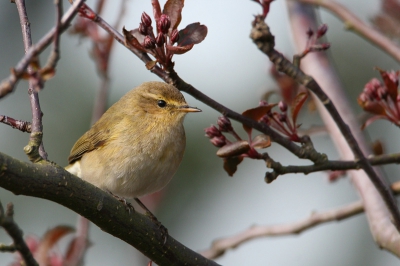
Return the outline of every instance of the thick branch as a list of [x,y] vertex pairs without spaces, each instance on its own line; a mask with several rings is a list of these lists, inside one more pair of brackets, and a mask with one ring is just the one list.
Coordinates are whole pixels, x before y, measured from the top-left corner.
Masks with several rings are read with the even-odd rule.
[[172,237],[168,236],[166,243],[158,226],[145,216],[136,212],[129,213],[121,203],[109,194],[94,186],[72,175],[61,167],[45,162],[34,164],[20,161],[0,153],[0,186],[18,195],[32,196],[49,200],[60,204],[87,218],[98,226],[104,231],[128,243],[136,248],[159,265],[217,265],[214,261],[208,260],[181,244]]

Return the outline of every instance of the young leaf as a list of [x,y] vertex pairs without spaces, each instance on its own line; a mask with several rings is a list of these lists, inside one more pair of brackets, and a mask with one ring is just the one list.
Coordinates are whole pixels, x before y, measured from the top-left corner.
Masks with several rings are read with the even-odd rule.
[[257,135],[253,140],[251,144],[253,148],[258,149],[263,149],[268,147],[271,146],[271,141],[269,136],[264,134],[260,134],[262,135]]
[[47,265],[45,262],[47,261],[47,257],[49,254],[49,252],[60,239],[66,235],[75,231],[74,230],[73,228],[68,226],[58,226],[56,227],[51,229],[46,232],[44,236],[41,240],[39,244],[38,248],[36,252],[36,257],[40,265]]
[[362,124],[361,129],[361,130],[365,130],[364,129],[375,121],[381,119],[385,119],[388,117],[381,115],[376,115],[378,116],[374,116],[370,118]]
[[228,174],[229,176],[233,176],[233,175],[237,170],[237,166],[243,161],[243,157],[230,157],[228,158],[224,158],[224,166],[223,164],[224,169]]
[[203,41],[205,38],[207,34],[207,28],[205,25],[201,25],[199,24],[201,23],[198,22],[190,24],[183,29],[179,31],[179,37],[178,46],[185,46],[193,44],[197,44]]
[[390,77],[399,73],[397,73],[393,72],[389,74],[385,71],[379,68],[377,68],[380,73],[383,80],[387,88],[388,93],[394,102],[396,102],[398,91],[398,81],[396,82]]
[[300,93],[299,93],[294,100],[291,109],[291,113],[292,117],[293,125],[296,126],[296,122],[298,114],[302,107],[308,96],[308,94],[304,92]]
[[135,30],[137,31],[137,29],[130,31],[127,31],[124,26],[123,29],[123,34],[125,38],[125,45],[134,47],[135,48],[143,52],[146,52],[146,50],[140,43],[136,37],[134,36]]
[[169,34],[175,29],[177,28],[182,18],[181,14],[184,4],[184,0],[169,0],[164,4],[163,14],[165,14],[169,16],[171,22],[171,26],[169,30]]
[[194,44],[190,44],[192,45],[180,46],[176,46],[166,45],[167,51],[168,49],[171,53],[176,54],[183,54],[189,51],[193,48]]
[[359,98],[358,100],[358,104],[366,111],[372,113],[376,115],[381,115],[385,116],[387,115],[386,111],[382,105],[380,103],[376,102],[366,101],[368,102],[362,102]]
[[162,13],[161,14],[161,10],[160,5],[158,0],[151,0],[151,3],[153,7],[153,13],[155,21],[156,21],[156,26],[157,24]]
[[228,157],[237,156],[242,154],[246,152],[250,149],[249,143],[247,141],[241,140],[243,141],[238,141],[231,143],[227,144],[222,147],[217,151],[216,155],[223,158]]
[[[263,106],[259,106],[255,108],[249,109],[243,112],[242,115],[251,119],[258,121],[265,115],[275,106],[278,104],[268,104],[270,105]],[[252,128],[245,125],[243,125],[244,130],[250,135],[252,130]]]

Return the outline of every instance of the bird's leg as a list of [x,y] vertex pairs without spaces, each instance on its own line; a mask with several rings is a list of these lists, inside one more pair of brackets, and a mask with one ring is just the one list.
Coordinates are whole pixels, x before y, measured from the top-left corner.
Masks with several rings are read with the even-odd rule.
[[155,216],[138,198],[134,198],[134,199],[138,204],[146,213],[147,216],[158,226],[161,231],[161,233],[164,238],[164,244],[166,243],[168,235],[168,231],[166,227],[161,224]]
[[124,204],[125,208],[129,213],[129,215],[131,211],[135,211],[135,210],[132,204],[125,199],[126,198],[120,197],[114,194],[110,191],[107,190],[108,193],[110,194],[119,201]]

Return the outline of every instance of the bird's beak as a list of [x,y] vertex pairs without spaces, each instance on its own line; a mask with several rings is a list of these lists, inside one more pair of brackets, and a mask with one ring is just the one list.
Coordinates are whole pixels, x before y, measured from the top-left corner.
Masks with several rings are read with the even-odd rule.
[[179,109],[179,111],[186,112],[201,112],[202,110],[196,107],[191,107],[187,105],[183,105],[185,106],[180,106]]

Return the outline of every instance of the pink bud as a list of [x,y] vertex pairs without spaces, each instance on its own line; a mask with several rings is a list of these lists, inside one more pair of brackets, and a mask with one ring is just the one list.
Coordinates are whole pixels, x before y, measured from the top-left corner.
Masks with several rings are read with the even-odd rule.
[[222,117],[219,117],[217,123],[221,132],[229,132],[233,131],[233,129],[231,123],[231,122],[228,117],[224,116],[220,116]]
[[145,36],[144,40],[144,44],[143,46],[147,49],[154,49],[155,47],[155,40],[149,36],[147,36],[149,35]]
[[283,112],[286,112],[288,107],[286,103],[282,101],[280,101],[278,105],[280,110]]
[[214,146],[219,147],[223,147],[226,143],[225,137],[222,135],[219,137],[214,137],[211,139],[210,140],[210,141]]
[[145,27],[147,27],[151,26],[152,21],[150,17],[147,13],[143,12],[141,17],[141,21]]
[[323,24],[319,26],[317,32],[317,38],[319,38],[323,36],[324,36],[328,29],[328,28],[327,24]]
[[142,22],[141,24],[140,22],[139,27],[139,33],[143,35],[147,35],[147,29]]
[[314,34],[313,30],[310,28],[309,28],[306,33],[309,39],[310,38],[314,35]]
[[211,126],[205,129],[206,136],[209,138],[218,137],[222,135],[222,134],[218,128],[216,126],[212,125]]
[[170,27],[171,23],[169,16],[165,14],[162,14],[159,19],[157,27],[158,27],[158,31],[159,31],[165,34],[167,33]]
[[165,42],[165,38],[163,33],[159,32],[157,36],[155,41],[157,45],[157,46],[162,47]]

